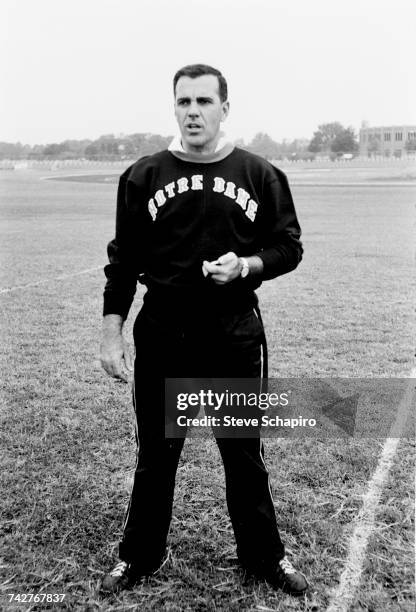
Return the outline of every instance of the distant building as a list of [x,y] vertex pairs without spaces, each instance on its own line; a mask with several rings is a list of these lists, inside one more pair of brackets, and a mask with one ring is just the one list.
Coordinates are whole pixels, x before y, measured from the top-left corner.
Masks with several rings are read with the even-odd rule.
[[368,156],[401,157],[407,154],[406,143],[411,141],[416,143],[416,126],[403,125],[399,126],[375,127],[369,127],[367,123],[363,121],[359,136],[359,151],[361,156]]
[[29,164],[28,161],[16,161],[18,162],[14,162],[13,166],[14,170],[22,170],[27,169],[29,168]]

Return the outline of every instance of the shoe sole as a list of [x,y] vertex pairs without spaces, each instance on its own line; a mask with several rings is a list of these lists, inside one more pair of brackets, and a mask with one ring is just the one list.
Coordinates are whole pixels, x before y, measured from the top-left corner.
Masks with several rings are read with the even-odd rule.
[[285,594],[288,594],[294,596],[301,596],[305,594],[309,587],[309,586],[308,582],[307,584],[302,590],[298,590],[294,591],[290,589],[291,588],[287,586],[287,583],[283,583],[283,585],[277,585],[277,587],[281,589]]

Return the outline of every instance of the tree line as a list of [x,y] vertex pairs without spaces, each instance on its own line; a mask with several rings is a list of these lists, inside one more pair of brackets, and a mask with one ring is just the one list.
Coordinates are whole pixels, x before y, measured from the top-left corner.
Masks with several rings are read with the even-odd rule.
[[[19,143],[0,142],[0,159],[13,159],[62,160],[79,159],[115,161],[122,159],[133,159],[152,154],[167,148],[172,140],[172,136],[163,136],[156,134],[140,133],[125,135],[104,134],[95,140],[66,140],[59,143],[51,143],[43,145],[23,145]],[[319,125],[318,130],[314,132],[312,139],[295,139],[291,141],[285,140],[278,142],[273,139],[266,133],[258,132],[251,141],[246,144],[242,138],[235,141],[235,145],[262,156],[268,159],[313,159],[320,154],[334,158],[345,153],[355,154],[358,150],[358,144],[356,135],[352,127],[345,128],[338,121]]]

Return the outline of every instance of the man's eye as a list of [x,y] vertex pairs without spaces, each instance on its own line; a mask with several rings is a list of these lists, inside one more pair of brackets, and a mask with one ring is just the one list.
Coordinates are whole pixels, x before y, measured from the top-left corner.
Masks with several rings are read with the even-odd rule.
[[189,104],[189,101],[185,100],[179,100],[178,103],[180,106],[184,106]]

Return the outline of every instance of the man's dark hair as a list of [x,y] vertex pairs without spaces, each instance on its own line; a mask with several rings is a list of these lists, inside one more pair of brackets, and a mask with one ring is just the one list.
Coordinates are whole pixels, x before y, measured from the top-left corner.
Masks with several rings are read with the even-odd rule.
[[228,89],[226,80],[220,71],[208,65],[202,64],[192,64],[184,67],[177,71],[174,77],[173,82],[174,96],[176,93],[176,85],[180,77],[185,76],[192,78],[196,78],[205,75],[213,75],[218,78],[219,88],[219,95],[221,102],[225,102],[228,98]]

